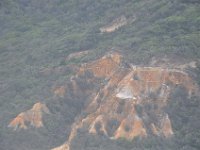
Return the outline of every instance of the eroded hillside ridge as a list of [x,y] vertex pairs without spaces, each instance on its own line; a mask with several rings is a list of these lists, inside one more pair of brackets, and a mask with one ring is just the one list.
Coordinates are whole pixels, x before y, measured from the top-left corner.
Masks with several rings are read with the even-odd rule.
[[9,127],[14,128],[14,130],[21,129],[27,129],[29,125],[34,126],[32,127],[38,128],[43,127],[43,122],[42,117],[44,112],[45,113],[49,114],[49,110],[46,105],[40,102],[39,102],[35,104],[34,104],[32,108],[31,109],[21,113],[16,117],[12,120],[8,126]]
[[[83,129],[92,134],[103,134],[111,139],[126,138],[127,140],[131,140],[136,137],[144,137],[148,138],[148,135],[154,135],[169,138],[174,135],[173,129],[169,115],[164,110],[170,100],[170,94],[177,86],[181,86],[185,88],[189,96],[197,91],[197,86],[187,73],[180,69],[173,69],[158,67],[143,67],[135,66],[125,63],[124,58],[118,53],[110,53],[100,59],[87,64],[83,64],[77,74],[71,82],[76,85],[76,79],[88,73],[93,74],[87,80],[97,81],[100,77],[104,81],[100,83],[102,87],[97,91],[92,92],[97,93],[92,98],[91,102],[87,105],[83,111],[85,115],[76,120],[72,126],[71,134],[65,144],[52,150],[69,150],[71,146],[71,142],[76,136],[79,129]],[[84,90],[87,89],[86,85]],[[74,90],[79,88],[75,87]]]

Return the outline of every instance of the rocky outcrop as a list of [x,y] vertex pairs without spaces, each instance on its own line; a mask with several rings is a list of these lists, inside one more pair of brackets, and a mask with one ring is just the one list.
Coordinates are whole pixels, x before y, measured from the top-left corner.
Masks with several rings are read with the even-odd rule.
[[[83,74],[86,72],[84,71],[89,71],[96,77],[100,77],[104,78],[108,77],[112,75],[116,69],[118,69],[119,66],[121,61],[121,55],[120,55],[117,53],[112,53],[108,55],[101,58],[100,60],[92,62],[93,63],[84,64],[81,66],[78,74],[81,75],[79,74]],[[102,67],[103,66],[105,67]]]
[[[80,76],[86,76],[86,81],[98,82],[101,78],[101,87],[97,90],[93,89],[92,92],[90,103],[87,103],[83,111],[86,115],[78,117],[72,126],[71,134],[65,144],[52,150],[69,150],[73,139],[75,138],[79,129],[83,129],[92,134],[103,134],[111,139],[126,138],[127,140],[131,140],[136,137],[147,138],[151,134],[168,138],[174,135],[170,119],[170,117],[164,110],[170,100],[170,94],[177,86],[181,86],[185,88],[189,95],[197,91],[197,86],[190,77],[184,70],[179,69],[156,67],[142,67],[130,65],[124,65],[123,57],[118,53],[109,53],[109,54],[93,62],[82,65],[76,76],[70,81],[77,87],[71,89],[75,90],[80,89],[76,83],[76,78],[80,78]],[[93,75],[87,79],[88,72]],[[83,89],[86,90],[87,86]]]
[[62,97],[64,97],[66,92],[66,87],[64,86],[60,86],[55,88],[54,88],[53,92],[55,96]]
[[113,32],[123,26],[127,24],[127,18],[125,16],[121,16],[121,17],[115,19],[109,24],[105,26],[100,28],[100,31],[103,33],[107,32],[108,33]]
[[39,102],[35,104],[34,104],[32,108],[31,109],[21,113],[16,117],[12,120],[8,126],[9,127],[13,128],[14,130],[21,129],[27,129],[29,125],[34,126],[32,127],[38,128],[43,127],[43,123],[42,119],[43,113],[47,113],[48,115],[49,111],[49,110],[45,104]]
[[[184,70],[182,66],[178,66],[170,68],[165,67],[136,66],[129,64],[124,60],[123,56],[116,52],[111,52],[99,59],[82,65],[76,69],[76,75],[72,76],[69,81],[63,85],[53,86],[52,91],[54,95],[53,99],[59,101],[63,104],[64,100],[72,105],[76,105],[78,110],[81,114],[75,120],[71,127],[71,132],[66,143],[52,150],[70,150],[71,144],[80,130],[83,130],[90,134],[99,135],[103,135],[113,140],[124,138],[128,140],[132,140],[136,137],[147,138],[151,135],[159,136],[169,138],[174,135],[173,127],[170,118],[165,109],[169,101],[173,100],[169,98],[173,90],[180,86],[186,90],[189,96],[198,92],[198,87],[189,75]],[[31,109],[21,113],[17,117],[12,120],[8,126],[15,130],[20,129],[26,129],[32,126],[36,128],[43,127],[43,113],[49,113],[48,107],[44,104],[38,101]]]
[[70,61],[72,59],[78,59],[90,53],[92,51],[87,50],[85,51],[83,51],[69,54],[65,61]]
[[166,115],[162,117],[162,119],[158,121],[158,126],[154,126],[156,125],[153,123],[151,123],[151,129],[153,133],[153,134],[158,136],[162,135],[167,138],[174,134],[173,131],[170,119],[169,119],[168,115]]
[[110,23],[104,26],[99,29],[101,33],[109,33],[113,32],[126,25],[129,24],[133,23],[136,19],[136,16],[134,16],[127,18],[127,17],[123,15],[115,19]]

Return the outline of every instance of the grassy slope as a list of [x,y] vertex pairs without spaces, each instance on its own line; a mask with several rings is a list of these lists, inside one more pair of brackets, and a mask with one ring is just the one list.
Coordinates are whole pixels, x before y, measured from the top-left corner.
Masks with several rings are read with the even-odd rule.
[[[96,1],[92,0],[60,0],[56,1],[52,0],[35,1],[29,0],[2,0],[0,3],[0,93],[0,108],[1,112],[0,121],[0,137],[4,138],[13,134],[7,131],[7,125],[10,119],[20,112],[30,107],[38,99],[47,101],[50,99],[48,86],[50,81],[59,82],[66,80],[67,76],[52,75],[48,78],[43,78],[36,75],[41,68],[48,67],[60,66],[69,53],[83,50],[92,49],[93,53],[78,62],[94,59],[97,56],[102,54],[109,49],[113,47],[118,47],[124,51],[124,54],[128,54],[128,59],[134,62],[143,62],[152,56],[157,55],[171,55],[184,57],[187,60],[200,58],[200,5],[198,1],[176,0],[114,0],[110,1],[106,0],[100,0]],[[135,22],[121,28],[116,32],[108,34],[99,34],[99,27],[107,24],[119,15],[134,16],[138,17]],[[40,135],[42,138],[46,135]]]

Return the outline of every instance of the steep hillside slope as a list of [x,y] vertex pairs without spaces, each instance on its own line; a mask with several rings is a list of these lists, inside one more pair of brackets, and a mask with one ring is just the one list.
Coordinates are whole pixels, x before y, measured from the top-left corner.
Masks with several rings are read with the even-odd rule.
[[[124,138],[128,140],[131,140],[136,137],[148,138],[149,135],[154,135],[169,138],[174,134],[170,119],[165,109],[170,101],[173,101],[169,97],[172,92],[177,86],[181,86],[186,89],[189,97],[193,94],[197,94],[198,86],[184,70],[158,67],[146,67],[129,65],[124,66],[123,57],[117,53],[111,53],[93,62],[82,65],[79,72],[71,82],[76,82],[76,78],[82,76],[86,76],[86,81],[93,80],[93,82],[97,82],[98,78],[107,82],[101,83],[101,87],[98,91],[94,91],[90,93],[96,93],[93,97],[91,102],[87,104],[83,110],[85,115],[79,117],[72,126],[72,129],[67,143],[53,150],[68,150],[73,140],[77,135],[78,130],[82,129],[91,134],[104,135],[112,139]],[[88,72],[93,74],[87,77]],[[77,91],[77,88],[72,89]],[[87,86],[84,87],[86,90]]]
[[[53,149],[54,150],[77,150],[81,148],[87,149],[87,146],[77,147],[74,145],[74,141],[81,136],[102,136],[110,141],[110,142],[122,139],[129,141],[139,138],[143,140],[150,139],[153,137],[159,137],[168,140],[176,137],[176,131],[173,127],[173,122],[170,118],[174,116],[167,109],[171,104],[175,103],[172,95],[177,93],[176,90],[180,88],[185,89],[181,92],[186,94],[181,98],[191,101],[191,97],[198,96],[199,89],[198,85],[192,76],[188,73],[187,68],[192,63],[181,65],[171,64],[172,68],[168,68],[162,64],[158,67],[154,66],[136,66],[126,61],[123,55],[118,52],[110,52],[99,59],[83,64],[76,68],[75,74],[71,76],[68,82],[59,86],[53,86],[49,92],[53,99],[48,102],[49,109],[44,103],[39,102],[33,105],[33,107],[29,110],[22,112],[9,123],[8,127],[11,127],[20,132],[19,129],[34,130],[28,125],[30,125],[36,128],[49,128],[48,125],[56,119],[52,117],[45,121],[44,112],[51,116],[54,114],[61,119],[72,117],[75,117],[70,121],[66,122],[62,122],[62,129],[59,123],[61,120],[56,120],[59,125],[52,128],[53,130],[68,129],[68,133],[64,136],[68,136],[68,140],[61,146]],[[49,72],[55,73],[63,69],[55,68]],[[70,112],[69,106],[74,107],[74,112]],[[49,74],[45,71],[40,72],[46,76]],[[62,135],[61,132],[56,132],[56,136]],[[85,145],[84,141],[80,140],[78,141],[84,145]],[[196,64],[191,66],[196,68]],[[71,125],[71,129],[67,126]],[[52,144],[49,149],[53,147]],[[65,128],[63,125],[66,123]]]
[[[26,0],[0,0],[0,150],[47,150],[66,143],[73,149],[96,150],[102,149],[141,150],[151,149],[156,150],[183,150],[187,149],[200,150],[199,122],[200,114],[200,99],[196,91],[196,84],[200,84],[200,34],[200,4],[198,0],[97,0],[44,0],[40,1]],[[129,120],[129,113],[134,117]],[[86,118],[85,124],[80,123]],[[131,126],[126,126],[130,121]]]

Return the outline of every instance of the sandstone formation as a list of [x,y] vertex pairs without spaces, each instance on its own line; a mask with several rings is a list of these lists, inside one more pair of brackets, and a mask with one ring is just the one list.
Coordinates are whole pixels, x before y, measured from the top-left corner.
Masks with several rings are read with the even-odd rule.
[[[197,91],[197,86],[188,74],[183,70],[179,69],[156,67],[147,67],[128,65],[124,65],[123,57],[118,53],[110,53],[98,60],[82,65],[76,76],[71,81],[76,88],[72,88],[75,90],[80,89],[76,83],[76,79],[83,75],[87,76],[88,72],[93,75],[85,79],[87,81],[97,82],[101,79],[101,87],[97,91],[93,90],[94,91],[89,90],[92,93],[90,97],[91,101],[84,107],[86,108],[82,111],[87,115],[77,118],[72,126],[71,133],[66,143],[59,147],[52,149],[55,150],[69,150],[71,142],[76,136],[78,130],[82,128],[91,134],[103,134],[111,139],[126,138],[127,140],[131,140],[136,137],[147,138],[150,134],[169,138],[174,135],[172,125],[170,119],[170,117],[164,110],[170,100],[170,94],[177,86],[181,86],[185,88],[189,95]],[[88,89],[86,85],[84,90]]]
[[31,109],[21,113],[16,117],[12,120],[8,126],[9,127],[14,128],[14,130],[21,129],[27,129],[29,125],[34,126],[32,127],[38,128],[43,127],[43,123],[42,119],[43,113],[49,113],[49,110],[45,104],[39,102],[35,104],[34,104],[32,108]]

